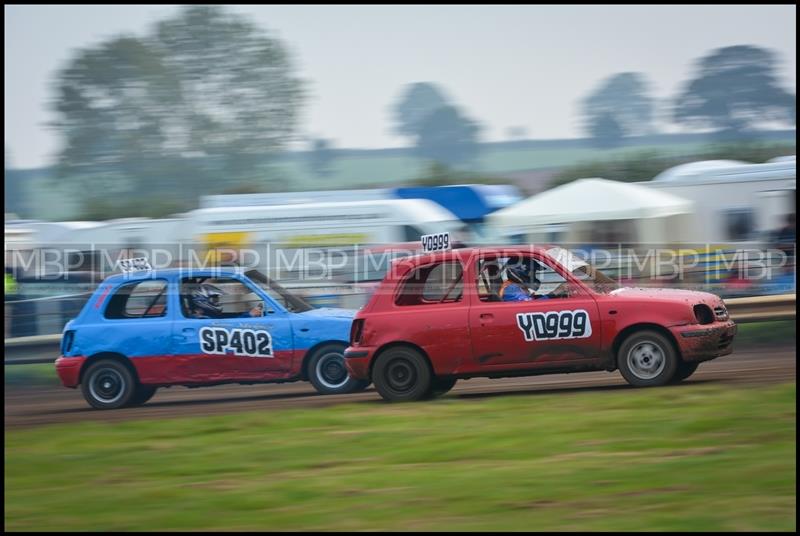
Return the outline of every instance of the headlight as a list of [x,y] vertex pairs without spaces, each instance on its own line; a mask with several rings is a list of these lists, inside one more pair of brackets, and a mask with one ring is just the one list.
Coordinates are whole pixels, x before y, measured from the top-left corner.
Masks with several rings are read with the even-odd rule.
[[699,324],[709,324],[714,322],[714,314],[709,306],[704,304],[698,304],[693,307],[694,314],[696,319]]

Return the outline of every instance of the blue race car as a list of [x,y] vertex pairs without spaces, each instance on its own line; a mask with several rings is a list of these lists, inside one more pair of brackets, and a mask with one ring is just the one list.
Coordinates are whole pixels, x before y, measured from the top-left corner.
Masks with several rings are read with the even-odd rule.
[[113,275],[100,284],[77,317],[65,325],[61,345],[61,356],[56,362],[56,368],[64,387],[80,387],[87,402],[95,408],[110,409],[143,404],[161,387],[180,385],[192,387],[234,383],[266,383],[310,381],[321,394],[350,393],[365,389],[369,383],[349,378],[342,354],[347,345],[354,311],[330,308],[315,308],[256,270],[245,271],[234,267],[214,267],[207,269],[180,268],[154,271],[149,269]]

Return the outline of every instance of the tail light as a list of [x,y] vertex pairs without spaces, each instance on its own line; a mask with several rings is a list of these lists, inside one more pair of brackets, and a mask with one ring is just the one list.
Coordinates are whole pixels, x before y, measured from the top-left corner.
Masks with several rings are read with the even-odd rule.
[[71,351],[72,346],[74,338],[75,330],[69,330],[64,333],[62,338],[61,345],[61,354],[64,355]]
[[357,344],[360,342],[363,330],[364,323],[364,319],[355,319],[351,325],[350,340],[350,344],[353,345]]

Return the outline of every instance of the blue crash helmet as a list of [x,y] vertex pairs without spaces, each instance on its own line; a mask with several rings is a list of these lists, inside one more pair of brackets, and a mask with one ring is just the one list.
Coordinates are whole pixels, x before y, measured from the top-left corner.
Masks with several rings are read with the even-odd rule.
[[540,287],[540,280],[536,277],[537,265],[535,260],[531,258],[510,257],[505,266],[508,278],[512,281],[523,285],[535,291]]
[[219,316],[222,312],[222,308],[220,305],[220,296],[224,293],[217,287],[210,284],[201,284],[197,289],[193,291],[191,296],[192,304],[195,310],[199,310],[203,313],[212,316]]

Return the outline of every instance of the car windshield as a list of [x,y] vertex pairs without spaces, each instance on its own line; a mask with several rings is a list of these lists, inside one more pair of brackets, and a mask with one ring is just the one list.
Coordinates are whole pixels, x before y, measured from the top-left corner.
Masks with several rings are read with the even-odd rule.
[[258,285],[262,289],[274,300],[282,305],[290,312],[301,313],[315,308],[302,298],[292,293],[268,277],[257,270],[250,270],[244,274]]
[[557,247],[547,250],[547,254],[566,269],[578,279],[593,290],[600,293],[608,293],[616,289],[620,286],[612,279],[590,265],[564,248]]

